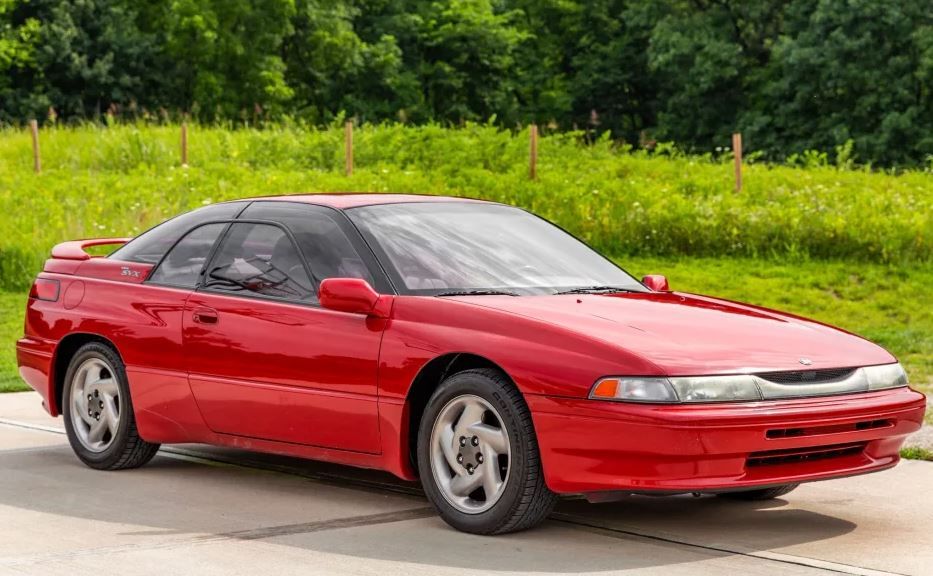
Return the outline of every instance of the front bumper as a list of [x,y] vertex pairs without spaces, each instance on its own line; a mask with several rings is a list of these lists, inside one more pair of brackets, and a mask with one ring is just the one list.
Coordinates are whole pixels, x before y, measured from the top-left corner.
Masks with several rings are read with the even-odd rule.
[[794,400],[698,405],[651,405],[531,395],[527,397],[536,429],[547,486],[557,493],[591,493],[611,491],[648,492],[690,492],[719,491],[811,481],[873,472],[895,466],[905,437],[921,427],[925,408],[925,396],[906,387],[876,392]]

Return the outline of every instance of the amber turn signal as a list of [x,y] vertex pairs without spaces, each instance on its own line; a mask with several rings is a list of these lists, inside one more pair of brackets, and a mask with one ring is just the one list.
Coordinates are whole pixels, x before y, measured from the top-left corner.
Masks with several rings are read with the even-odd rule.
[[592,390],[591,396],[595,398],[612,399],[617,399],[618,380],[610,378],[608,379],[604,379],[598,382]]

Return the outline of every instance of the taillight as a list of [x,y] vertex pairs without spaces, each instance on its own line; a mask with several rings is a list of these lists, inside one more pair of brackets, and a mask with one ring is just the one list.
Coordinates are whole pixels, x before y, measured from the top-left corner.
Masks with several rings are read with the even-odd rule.
[[53,302],[58,300],[60,291],[60,283],[58,280],[42,278],[37,278],[33,284],[29,294],[29,298]]

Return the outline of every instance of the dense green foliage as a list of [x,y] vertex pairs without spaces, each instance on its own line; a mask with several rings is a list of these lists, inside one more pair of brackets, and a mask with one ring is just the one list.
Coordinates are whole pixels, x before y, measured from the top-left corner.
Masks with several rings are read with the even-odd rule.
[[355,137],[356,171],[351,179],[343,175],[343,131],[338,127],[312,131],[281,126],[264,130],[192,127],[189,168],[178,167],[178,126],[134,126],[59,128],[42,131],[43,173],[33,174],[28,132],[12,129],[0,132],[0,249],[0,288],[22,288],[29,283],[54,243],[73,238],[132,235],[179,212],[212,201],[249,196],[306,191],[382,191],[440,193],[484,198],[515,204],[544,215],[611,255],[743,256],[788,259],[848,259],[861,262],[929,265],[933,259],[933,178],[926,172],[906,172],[896,176],[819,164],[820,157],[811,157],[809,169],[753,164],[746,169],[744,190],[734,193],[731,163],[666,150],[651,153],[615,147],[607,138],[589,145],[580,133],[561,133],[540,139],[539,182],[528,180],[528,133],[516,134],[485,125],[466,125],[462,130],[428,126],[379,125],[358,127]]
[[933,5],[930,0],[277,0],[0,0],[0,121],[98,119],[107,114],[127,118],[191,115],[203,122],[258,123],[286,118],[321,126],[343,114],[368,122],[394,121],[449,124],[490,121],[510,129],[533,122],[564,130],[575,128],[650,147],[656,141],[670,141],[701,154],[728,145],[731,132],[743,131],[747,148],[778,160],[814,149],[848,161],[888,166],[929,165],[933,150]]
[[901,457],[906,459],[927,461],[929,462],[933,462],[933,451],[917,446],[910,446],[901,450]]
[[[733,258],[703,259],[671,259],[629,257],[618,260],[632,274],[665,273],[675,289],[719,296],[785,310],[840,326],[878,342],[897,356],[906,365],[912,385],[926,392],[933,392],[933,293],[927,288],[933,281],[933,267],[895,268],[878,264],[858,265],[835,261],[785,264]],[[13,342],[21,335],[26,296],[22,293],[0,293],[0,391],[26,389],[16,372]]]
[[[753,164],[747,167],[745,190],[734,193],[731,163],[706,157],[684,155],[666,147],[651,153],[618,147],[605,138],[591,144],[582,132],[545,135],[540,142],[539,182],[527,179],[527,135],[471,123],[458,130],[438,126],[368,125],[356,129],[354,177],[343,176],[343,135],[340,126],[312,131],[282,124],[262,130],[192,126],[189,168],[179,167],[178,125],[148,126],[141,124],[42,130],[43,173],[33,174],[29,136],[24,130],[0,130],[0,288],[16,292],[0,295],[0,342],[10,342],[21,332],[24,291],[55,243],[71,238],[132,235],[181,211],[213,201],[246,196],[306,191],[385,191],[459,194],[513,203],[545,215],[613,256],[633,274],[666,273],[676,289],[711,294],[786,310],[842,326],[884,345],[904,361],[915,384],[933,384],[933,250],[933,179],[928,172],[907,171],[897,176],[825,164],[825,158],[811,154],[807,168]],[[0,390],[20,388],[10,344],[0,356]]]
[[0,292],[0,344],[0,392],[16,391],[29,389],[20,377],[17,368],[14,342],[22,336],[26,301],[26,295],[22,293],[10,293]]

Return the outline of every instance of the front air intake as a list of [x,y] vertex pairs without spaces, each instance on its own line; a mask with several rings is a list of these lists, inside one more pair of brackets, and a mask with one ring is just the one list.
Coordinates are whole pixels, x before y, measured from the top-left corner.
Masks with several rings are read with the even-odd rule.
[[883,428],[888,428],[894,426],[894,421],[887,419],[876,419],[878,420],[863,421],[844,424],[837,424],[796,428],[791,428],[771,429],[766,432],[766,438],[770,439],[791,438],[862,431]]
[[754,452],[750,454],[746,462],[746,467],[757,467],[800,463],[837,458],[861,454],[866,446],[866,442],[854,443],[776,450]]

